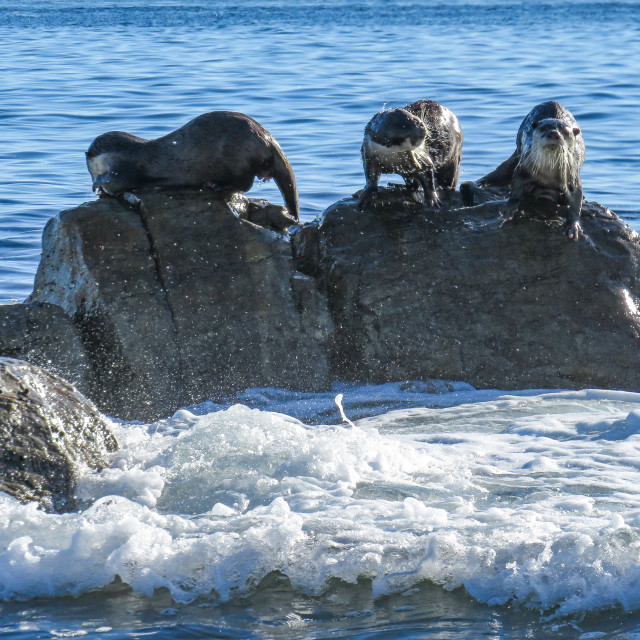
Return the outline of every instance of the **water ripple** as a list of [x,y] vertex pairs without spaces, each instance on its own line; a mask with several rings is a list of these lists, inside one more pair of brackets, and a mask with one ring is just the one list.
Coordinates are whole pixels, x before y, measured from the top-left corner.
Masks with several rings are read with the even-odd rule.
[[[563,2],[544,4],[458,0],[449,3],[407,2],[248,2],[239,7],[230,3],[99,0],[88,5],[60,0],[53,8],[49,2],[0,2],[0,73],[3,80],[3,102],[0,113],[3,129],[0,237],[9,237],[28,226],[33,243],[31,255],[16,254],[17,248],[5,245],[0,260],[0,303],[29,293],[37,264],[42,230],[49,217],[93,197],[83,154],[95,136],[112,129],[125,130],[147,138],[164,135],[199,114],[216,109],[242,110],[262,122],[278,139],[296,172],[303,220],[314,219],[325,207],[364,186],[360,147],[364,125],[377,110],[429,97],[443,102],[459,116],[465,136],[461,179],[473,179],[492,169],[512,152],[519,122],[534,104],[554,97],[567,105],[580,121],[588,148],[582,176],[586,195],[624,214],[635,225],[639,208],[636,192],[640,121],[636,61],[640,56],[640,5],[632,2]],[[256,185],[252,194],[281,202],[274,184]],[[32,274],[28,281],[16,277],[16,264]]]

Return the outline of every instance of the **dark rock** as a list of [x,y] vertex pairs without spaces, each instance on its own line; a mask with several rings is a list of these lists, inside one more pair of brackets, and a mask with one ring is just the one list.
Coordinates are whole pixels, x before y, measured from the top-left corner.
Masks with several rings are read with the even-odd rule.
[[285,207],[273,204],[268,201],[250,198],[235,193],[229,204],[239,217],[260,226],[271,229],[275,231],[282,232],[297,223],[294,217],[290,215]]
[[96,470],[104,465],[106,453],[117,450],[117,443],[106,420],[89,401],[64,380],[26,362],[8,358],[0,358],[0,489],[23,502],[38,501],[43,508],[64,511],[74,508],[74,490],[78,466],[85,465]]
[[[320,222],[290,226],[281,208],[235,196],[229,204],[209,190],[144,191],[137,207],[109,197],[64,212],[49,222],[43,237],[43,254],[29,308],[5,311],[25,318],[36,312],[73,320],[91,365],[83,382],[90,396],[105,412],[127,419],[152,419],[170,414],[178,407],[234,394],[250,387],[271,386],[302,391],[324,390],[334,378],[366,383],[431,378],[462,380],[479,387],[601,387],[640,390],[638,283],[640,248],[638,236],[613,213],[595,203],[584,203],[581,223],[587,236],[574,243],[566,238],[556,208],[505,226],[501,214],[503,191],[486,189],[477,192],[478,207],[464,207],[459,191],[446,195],[439,210],[424,208],[420,195],[397,185],[381,190],[370,210],[358,211],[352,198],[328,208]],[[42,360],[68,375],[77,365],[64,361],[63,347]],[[17,349],[10,354],[29,357],[28,338],[23,345],[14,337],[0,339]],[[85,367],[82,352],[70,347],[68,357]],[[48,320],[39,319],[34,325],[46,327]],[[36,333],[41,344],[47,331]]]
[[[326,211],[320,229],[320,277],[336,329],[331,357],[333,374],[350,380],[380,382],[389,380],[439,378],[464,380],[476,386],[505,388],[594,386],[640,390],[640,368],[636,365],[640,351],[639,272],[640,245],[637,234],[611,212],[592,203],[585,207],[582,225],[589,238],[572,243],[562,232],[562,219],[527,220],[503,226],[499,202],[488,202],[477,207],[430,210],[402,199],[402,205],[393,204],[393,192],[387,189],[385,199],[369,211],[358,212],[353,199],[343,200]],[[457,193],[450,202],[454,206],[460,201]]]
[[105,198],[65,212],[50,221],[44,232],[42,257],[31,300],[58,304],[77,324],[94,369],[96,382],[91,396],[105,412],[124,418],[150,419],[166,415],[179,407],[256,386],[274,386],[311,391],[326,388],[329,378],[326,344],[332,328],[324,297],[318,292],[315,281],[294,269],[288,236],[239,218],[219,196],[203,190],[141,191],[141,207],[130,207],[115,198]]
[[35,302],[26,304],[0,305],[0,356],[20,359],[44,368],[66,379],[83,393],[91,393],[93,381],[93,370],[78,331],[70,318],[57,305]]
[[319,239],[318,224],[314,222],[303,226],[296,227],[292,230],[291,237],[291,247],[295,266],[301,272],[310,276],[316,277],[319,272]]
[[150,246],[149,236],[138,212],[115,199],[105,198],[62,213],[48,222],[43,235],[43,250],[31,300],[55,303],[74,319],[94,368],[95,382],[90,397],[106,412],[119,417],[146,417],[150,413],[145,407],[166,415],[174,408],[173,402],[188,402],[188,397],[181,379],[174,374],[181,366],[171,312],[166,303],[166,295],[158,279],[157,268]]

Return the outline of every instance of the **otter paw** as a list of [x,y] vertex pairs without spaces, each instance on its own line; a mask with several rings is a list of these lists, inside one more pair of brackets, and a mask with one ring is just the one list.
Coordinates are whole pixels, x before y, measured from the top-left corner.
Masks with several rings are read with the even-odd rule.
[[500,210],[503,217],[503,225],[515,222],[519,216],[519,212],[517,204],[508,204]]
[[576,241],[581,237],[579,236],[584,236],[584,233],[580,224],[577,220],[566,224],[565,229],[565,233],[569,239]]
[[200,186],[204,189],[208,189],[218,194],[224,194],[229,193],[229,189],[227,187],[223,187],[218,184],[214,182],[205,182]]
[[436,192],[431,193],[425,193],[424,198],[425,205],[430,208],[439,209],[441,203],[440,198]]
[[121,199],[133,207],[139,209],[141,205],[141,199],[133,193],[129,192],[125,192],[121,194]]

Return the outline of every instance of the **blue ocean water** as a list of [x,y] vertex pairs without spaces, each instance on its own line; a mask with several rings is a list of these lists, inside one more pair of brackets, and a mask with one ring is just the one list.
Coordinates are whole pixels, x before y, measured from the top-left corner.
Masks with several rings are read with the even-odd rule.
[[[640,639],[640,395],[614,392],[478,392],[462,382],[339,388],[333,394],[299,395],[261,389],[238,398],[239,406],[202,405],[150,425],[114,424],[122,448],[107,471],[84,477],[80,489],[85,508],[76,514],[45,514],[0,495],[0,635],[4,638],[94,637],[99,638],[453,638]],[[640,4],[636,2],[467,0],[431,1],[270,0],[235,2],[113,0],[28,2],[0,0],[0,125],[0,303],[23,300],[30,292],[39,258],[41,232],[48,218],[94,197],[83,153],[98,134],[118,128],[147,138],[163,135],[203,112],[224,108],[255,116],[277,138],[295,169],[304,221],[363,186],[360,146],[365,122],[385,105],[399,106],[421,98],[435,98],[456,112],[465,134],[462,180],[481,177],[512,153],[517,126],[533,105],[555,98],[572,110],[582,128],[588,151],[582,177],[586,198],[606,204],[640,231],[640,202],[636,191],[640,151]],[[256,184],[250,195],[281,201],[274,184]],[[353,427],[341,423],[332,397],[340,391]]]
[[[304,220],[313,219],[329,205],[364,186],[359,147],[366,121],[385,105],[401,105],[425,97],[438,100],[457,113],[465,135],[461,180],[483,176],[511,153],[518,124],[534,104],[555,97],[573,112],[583,129],[588,151],[582,178],[586,196],[608,206],[635,224],[638,214],[637,171],[640,130],[638,67],[640,56],[640,8],[637,2],[403,1],[212,2],[119,0],[30,2],[0,1],[0,80],[2,88],[0,165],[3,172],[0,184],[0,303],[23,299],[30,293],[39,256],[41,232],[48,218],[93,197],[83,155],[94,137],[110,129],[124,130],[145,137],[162,136],[203,112],[219,109],[239,110],[256,118],[276,136],[295,169]],[[256,185],[251,194],[280,201],[274,185]]]

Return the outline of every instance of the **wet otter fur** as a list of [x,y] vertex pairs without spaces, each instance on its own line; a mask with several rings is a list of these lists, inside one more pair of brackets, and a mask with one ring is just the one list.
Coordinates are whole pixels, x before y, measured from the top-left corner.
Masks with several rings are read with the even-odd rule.
[[251,189],[255,178],[266,180],[274,178],[290,214],[297,222],[299,218],[299,204],[295,179],[292,168],[278,143],[268,131],[255,120],[244,114],[226,111],[214,111],[197,117],[175,131],[160,138],[149,140],[121,131],[108,132],[97,137],[86,152],[87,165],[93,180],[93,188],[103,194],[116,196],[146,186],[177,187],[192,187],[207,186],[225,192],[245,192]]
[[463,192],[466,204],[473,204],[474,189],[489,186],[510,186],[508,201],[503,213],[506,221],[515,220],[523,214],[552,203],[557,214],[565,218],[565,233],[569,238],[577,240],[581,232],[579,220],[582,206],[583,195],[580,174],[585,158],[585,144],[574,116],[564,107],[553,100],[536,106],[524,119],[518,130],[515,153],[493,171],[474,183],[466,183]]
[[438,189],[452,190],[456,187],[459,175],[463,138],[461,127],[455,115],[447,108],[432,100],[424,99],[398,109],[382,111],[376,114],[366,126],[361,150],[366,180],[366,185],[359,199],[358,206],[361,210],[370,203],[377,192],[380,175],[387,173],[396,173],[403,177],[409,189],[416,190],[422,185],[426,205],[436,207],[439,203]]

